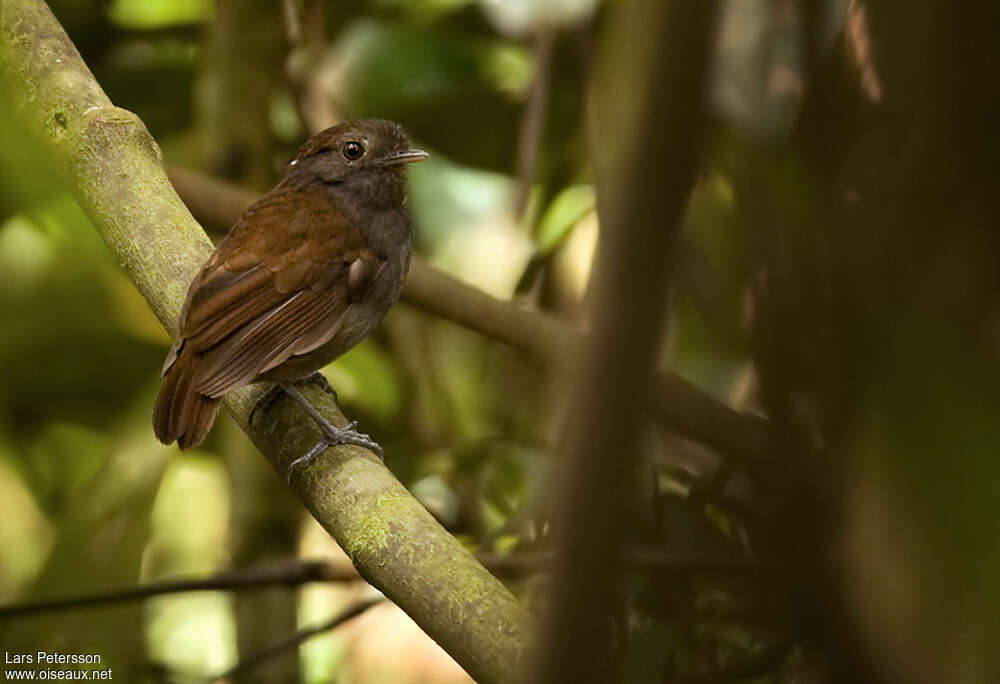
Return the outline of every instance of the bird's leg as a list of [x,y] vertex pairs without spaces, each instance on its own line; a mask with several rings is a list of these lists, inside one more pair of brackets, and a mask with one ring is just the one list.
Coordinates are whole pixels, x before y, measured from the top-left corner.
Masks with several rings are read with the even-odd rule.
[[252,427],[254,420],[258,412],[266,414],[284,391],[280,384],[273,384],[267,390],[258,400],[251,411],[248,422]]
[[323,434],[321,438],[307,453],[293,461],[288,468],[287,479],[289,480],[294,469],[301,466],[307,465],[328,447],[337,444],[352,444],[366,448],[376,453],[384,461],[384,453],[381,447],[367,435],[357,432],[354,428],[356,422],[351,422],[344,428],[338,428],[318,412],[315,408],[295,386],[288,383],[283,383],[279,386],[308,413],[320,428]]
[[339,401],[339,396],[337,392],[330,383],[324,374],[317,370],[302,380],[304,382],[316,385],[332,396],[335,401]]
[[[275,383],[261,397],[256,403],[251,412],[248,422],[253,425],[254,419],[258,412],[265,413],[269,410],[284,391],[282,383]],[[319,371],[315,371],[301,381],[311,384],[317,385],[326,392],[332,395],[335,401],[339,401],[339,395],[323,374]]]

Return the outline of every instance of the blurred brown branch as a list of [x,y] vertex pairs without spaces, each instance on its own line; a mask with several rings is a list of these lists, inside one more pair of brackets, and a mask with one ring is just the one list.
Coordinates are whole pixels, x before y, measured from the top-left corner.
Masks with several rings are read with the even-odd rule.
[[845,40],[850,58],[858,70],[860,77],[860,89],[871,102],[880,102],[882,98],[882,85],[873,51],[872,39],[865,5],[858,0],[851,0],[847,14],[845,30]]
[[[352,565],[327,561],[295,559],[283,562],[266,564],[220,573],[203,578],[158,581],[139,586],[82,596],[26,602],[0,606],[0,620],[37,614],[103,607],[138,601],[157,596],[198,591],[231,591],[250,590],[276,586],[292,587],[315,582],[349,582],[363,579]],[[625,556],[628,565],[635,568],[679,572],[754,574],[771,571],[769,567],[748,556],[678,552],[654,549],[629,549]],[[547,552],[524,552],[505,554],[481,551],[475,557],[494,574],[500,577],[514,577],[551,571],[553,555]]]
[[[432,314],[467,327],[489,338],[549,360],[563,359],[576,334],[568,325],[549,314],[526,309],[490,296],[429,265],[418,256],[414,256],[403,295],[404,301]],[[654,389],[650,395],[650,408],[672,429],[736,459],[753,471],[765,466],[770,459],[771,441],[768,420],[736,411],[673,372],[659,372],[654,375]],[[181,197],[198,219],[210,226],[229,227],[258,196],[253,191],[194,171],[172,167],[168,169],[171,181]]]
[[205,578],[153,582],[146,585],[86,596],[50,600],[34,601],[0,607],[0,620],[36,614],[105,606],[141,600],[162,595],[198,591],[233,590],[256,589],[276,585],[290,587],[312,582],[328,582],[356,580],[360,578],[353,566],[340,566],[321,561],[295,561],[257,566],[218,574]]
[[542,618],[530,681],[547,683],[618,680],[620,673],[613,625],[624,609],[621,595],[628,518],[639,461],[639,430],[643,404],[658,389],[655,383],[656,357],[666,318],[667,280],[671,254],[694,178],[696,159],[704,125],[710,49],[715,31],[715,2],[633,0],[616,4],[605,29],[596,82],[596,115],[593,128],[600,236],[589,289],[588,316],[593,328],[580,350],[567,391],[568,407],[558,446],[555,481],[559,482],[552,525],[556,551],[548,610]]
[[386,602],[383,597],[375,597],[358,602],[327,621],[314,626],[300,630],[264,649],[242,660],[229,669],[213,678],[212,681],[224,681],[253,668],[268,660],[294,649],[312,637],[328,632],[359,616],[375,605]]
[[535,177],[539,151],[545,126],[549,95],[553,46],[556,37],[554,28],[543,26],[534,33],[532,48],[535,64],[535,71],[527,101],[524,106],[517,149],[517,195],[515,201],[515,216],[522,218],[527,207]]
[[[748,556],[698,553],[655,549],[627,549],[624,553],[624,562],[628,567],[636,569],[690,573],[755,574],[770,571],[769,567]],[[480,552],[476,557],[496,575],[503,577],[515,577],[538,572],[551,572],[555,555],[549,552],[523,552],[507,554]]]
[[330,101],[332,97],[316,82],[318,65],[325,49],[325,10],[321,1],[310,0],[282,0],[283,15],[288,52],[285,61],[286,81],[292,93],[299,116],[305,129],[311,134],[338,122]]
[[267,133],[274,92],[281,79],[281,35],[271,29],[276,21],[280,20],[280,10],[272,0],[213,0],[214,19],[210,24],[205,54],[206,70],[203,96],[198,98],[199,116],[207,132],[201,142],[206,162],[215,173],[260,187],[266,186],[270,173],[274,146],[272,137]]

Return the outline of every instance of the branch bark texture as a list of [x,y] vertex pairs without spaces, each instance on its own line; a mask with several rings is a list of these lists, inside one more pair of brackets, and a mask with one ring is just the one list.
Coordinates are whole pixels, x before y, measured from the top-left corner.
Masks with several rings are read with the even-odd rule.
[[[212,250],[211,242],[176,195],[162,167],[160,151],[137,115],[114,106],[94,79],[64,31],[42,0],[0,0],[0,61],[13,99],[65,162],[75,197],[164,326],[174,334],[188,284]],[[473,558],[405,489],[372,453],[356,447],[342,446],[329,449],[315,464],[295,478],[294,489],[307,508],[348,553],[361,575],[401,607],[478,681],[503,682],[516,678],[521,657],[532,628],[530,617],[506,588]],[[312,422],[288,400],[279,402],[252,427],[247,418],[262,389],[250,387],[227,395],[224,404],[278,473],[284,473],[288,463],[314,443],[319,434]],[[302,389],[323,413],[338,425],[346,422],[331,398],[318,390]]]

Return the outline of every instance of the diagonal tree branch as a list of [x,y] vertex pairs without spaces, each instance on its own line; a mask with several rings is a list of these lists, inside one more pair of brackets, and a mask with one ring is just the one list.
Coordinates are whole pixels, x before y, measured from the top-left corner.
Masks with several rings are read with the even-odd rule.
[[[546,359],[561,360],[572,346],[574,332],[568,325],[551,315],[526,309],[495,298],[431,266],[415,255],[413,259],[403,295],[405,301],[425,311],[472,329],[492,339]],[[650,407],[668,426],[685,436],[717,449],[753,470],[766,467],[772,450],[769,421],[752,415],[741,413],[711,396],[675,373],[657,372],[650,396]],[[168,170],[170,178],[181,197],[199,219],[206,224],[223,227],[229,227],[258,196],[251,190],[192,171],[173,167]]]
[[[136,115],[114,106],[98,85],[54,16],[41,0],[2,0],[0,19],[0,60],[11,96],[64,162],[76,199],[162,323],[174,332],[188,283],[211,251],[211,242],[176,195],[162,168],[160,150]],[[416,501],[371,452],[355,447],[341,446],[328,449],[323,458],[294,480],[294,491],[314,516],[347,552],[361,575],[401,607],[478,681],[503,682],[514,679],[532,628],[531,618],[513,596]],[[291,460],[309,448],[320,435],[313,423],[287,399],[279,402],[254,427],[248,424],[249,413],[263,389],[248,388],[228,394],[223,403],[277,472],[284,472]],[[338,424],[346,422],[329,395],[307,386],[303,390],[322,413]]]

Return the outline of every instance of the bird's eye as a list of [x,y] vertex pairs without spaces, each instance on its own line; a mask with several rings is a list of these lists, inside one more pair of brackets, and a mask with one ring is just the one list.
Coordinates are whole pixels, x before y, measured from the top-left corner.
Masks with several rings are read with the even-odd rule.
[[365,154],[365,149],[362,143],[355,141],[350,141],[343,144],[342,153],[345,159],[349,161],[354,161],[361,158]]

